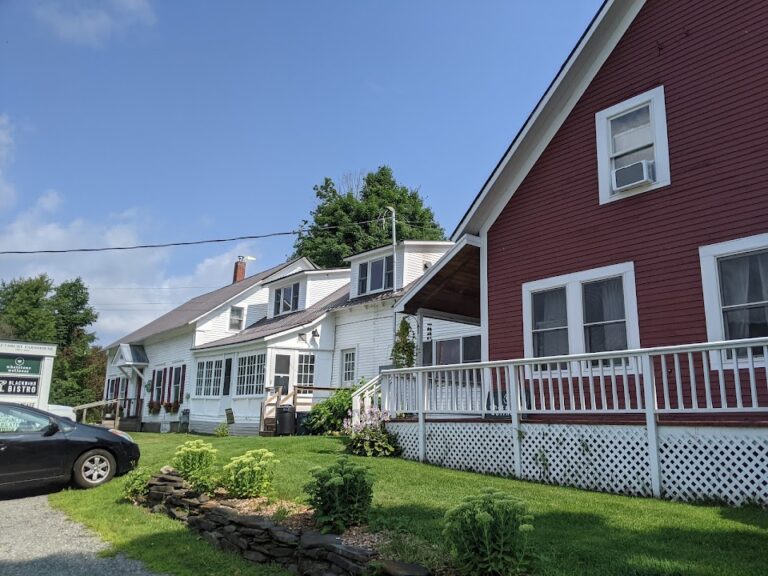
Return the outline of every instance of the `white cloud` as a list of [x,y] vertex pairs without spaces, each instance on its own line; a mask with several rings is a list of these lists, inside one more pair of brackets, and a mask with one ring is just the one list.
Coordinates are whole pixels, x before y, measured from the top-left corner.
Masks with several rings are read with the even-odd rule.
[[[200,261],[189,274],[175,274],[170,271],[175,253],[172,249],[161,249],[68,254],[0,255],[0,280],[35,276],[46,272],[56,283],[81,277],[90,289],[90,301],[100,314],[94,327],[100,344],[105,345],[151,321],[176,306],[197,295],[231,282],[233,265],[238,255],[255,253],[254,242],[238,244],[219,254]],[[0,227],[0,251],[15,250],[36,250],[145,244],[142,234],[148,220],[138,211],[125,210],[119,220],[90,221],[83,219],[57,221],[55,211],[67,198],[59,192],[50,189],[37,199],[27,211],[19,213],[9,224]],[[258,261],[249,263],[251,274],[262,267]]]
[[44,0],[35,8],[35,14],[39,21],[49,28],[62,40],[74,43],[95,46],[101,45],[115,33],[134,26],[151,26],[155,21],[155,15],[150,0]]
[[6,114],[0,115],[0,214],[8,210],[15,205],[16,199],[16,191],[14,185],[6,178],[6,172],[13,160],[14,146],[13,126],[10,119]]

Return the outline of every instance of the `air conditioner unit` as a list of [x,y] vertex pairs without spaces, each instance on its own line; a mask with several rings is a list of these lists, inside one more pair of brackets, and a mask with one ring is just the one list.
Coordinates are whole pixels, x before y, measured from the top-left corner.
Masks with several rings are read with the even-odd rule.
[[612,181],[614,193],[651,183],[655,181],[654,166],[654,161],[643,160],[612,171]]

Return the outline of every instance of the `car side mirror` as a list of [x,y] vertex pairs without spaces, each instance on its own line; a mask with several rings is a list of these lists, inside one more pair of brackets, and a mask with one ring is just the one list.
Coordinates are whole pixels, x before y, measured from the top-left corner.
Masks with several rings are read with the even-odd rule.
[[57,433],[60,429],[59,425],[55,420],[51,420],[48,426],[44,431],[43,437],[49,437]]

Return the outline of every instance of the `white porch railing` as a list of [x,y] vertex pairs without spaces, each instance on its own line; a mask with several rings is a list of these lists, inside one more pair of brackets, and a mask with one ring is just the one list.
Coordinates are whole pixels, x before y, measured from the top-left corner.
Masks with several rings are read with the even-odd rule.
[[366,410],[373,406],[381,407],[382,402],[381,393],[382,389],[381,384],[382,375],[378,375],[356,390],[352,395],[352,423],[357,425],[360,421],[360,413]]
[[[471,364],[421,367],[387,370],[357,391],[354,398],[373,402],[392,415],[425,413],[429,414],[483,416],[522,414],[573,414],[644,413],[650,410],[655,413],[738,413],[768,411],[768,338],[751,339],[611,352],[510,360]],[[353,400],[353,412],[360,410]]]

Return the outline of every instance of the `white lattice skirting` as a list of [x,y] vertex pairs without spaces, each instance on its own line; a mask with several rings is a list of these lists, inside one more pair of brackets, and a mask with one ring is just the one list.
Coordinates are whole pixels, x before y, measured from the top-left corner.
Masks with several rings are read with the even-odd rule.
[[[646,430],[644,426],[545,424],[522,424],[519,433],[522,479],[614,493],[648,496],[652,495],[650,458]],[[719,500],[738,505],[750,502],[768,506],[768,429],[750,429],[659,427],[659,460],[662,494],[666,498],[686,501]],[[514,477],[515,432],[511,423],[458,423],[426,423],[426,457],[428,462],[452,468]],[[418,423],[388,423],[390,431],[397,436],[405,458],[419,459],[419,432]]]

